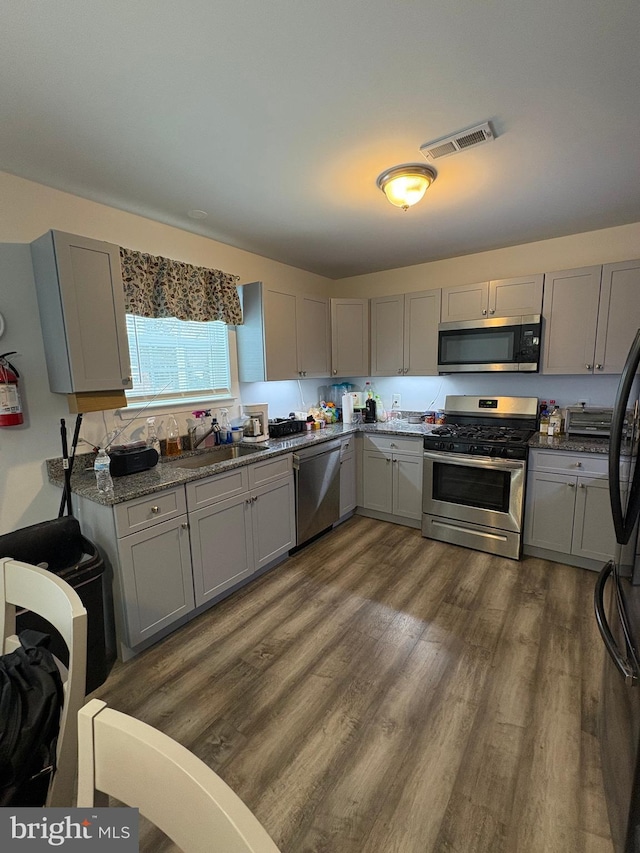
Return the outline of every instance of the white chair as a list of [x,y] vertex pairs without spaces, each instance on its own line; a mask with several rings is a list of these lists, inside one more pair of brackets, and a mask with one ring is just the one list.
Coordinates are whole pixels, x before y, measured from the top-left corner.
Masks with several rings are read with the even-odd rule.
[[215,772],[186,748],[158,730],[132,717],[109,708],[102,700],[92,699],[80,711],[78,717],[78,807],[108,806],[108,794],[127,806],[139,808],[140,813],[160,829],[185,853],[279,853],[278,849],[263,827],[241,800]]
[[50,784],[46,804],[48,806],[70,807],[74,805],[74,787],[77,764],[77,714],[84,701],[85,693],[87,638],[87,612],[76,591],[65,581],[43,569],[8,558],[0,558],[0,635],[3,653],[11,652],[20,645],[15,632],[15,615],[17,606],[25,608],[41,616],[57,629],[69,649],[69,664],[68,669],[58,662],[64,687],[64,699],[57,746],[57,768]]

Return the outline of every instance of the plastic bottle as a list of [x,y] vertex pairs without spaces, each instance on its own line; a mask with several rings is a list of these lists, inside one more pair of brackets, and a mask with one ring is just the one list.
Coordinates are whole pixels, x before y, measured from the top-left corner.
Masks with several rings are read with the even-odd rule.
[[213,431],[212,436],[214,440],[214,445],[216,446],[221,444],[221,430],[220,423],[219,425],[215,416],[212,420],[212,425]]
[[553,409],[549,417],[548,435],[559,435],[562,431],[562,415],[559,406],[553,401],[549,401],[553,407]]
[[96,485],[99,492],[106,495],[112,495],[114,490],[114,486],[110,470],[110,459],[105,449],[100,447],[96,456],[94,464],[94,470],[96,478]]
[[[204,416],[202,421],[204,430],[206,435],[208,429],[213,428],[216,419],[212,419],[209,426],[207,422],[207,418],[211,418],[211,409],[204,410]],[[209,448],[214,447],[216,443],[216,439],[213,432],[209,431],[204,440],[204,447]]]
[[385,422],[387,419],[387,413],[384,406],[381,398],[378,393],[374,393],[374,398],[376,405],[376,420],[379,422]]
[[545,401],[544,405],[544,409],[542,409],[540,413],[540,417],[539,430],[541,434],[546,435],[548,434],[549,420],[550,414]]
[[364,386],[363,395],[363,401],[366,406],[367,399],[374,399],[374,393],[372,384],[370,381],[366,381]]
[[222,444],[227,444],[232,442],[232,430],[228,415],[228,409],[224,408],[221,411],[220,425],[221,429],[220,434]]
[[177,422],[174,416],[172,415],[168,418],[166,445],[166,455],[167,457],[179,455],[182,451],[182,444],[179,430]]
[[157,435],[155,417],[149,417],[147,420],[147,437],[146,441],[147,447],[155,449],[159,457],[161,453],[160,442]]

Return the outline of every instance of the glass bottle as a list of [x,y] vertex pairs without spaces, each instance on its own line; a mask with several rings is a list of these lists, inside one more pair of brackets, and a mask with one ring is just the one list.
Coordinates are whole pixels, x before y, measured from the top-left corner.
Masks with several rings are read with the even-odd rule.
[[105,448],[100,448],[96,456],[94,464],[94,470],[96,478],[96,485],[99,492],[107,496],[113,495],[114,486],[110,470],[110,459]]
[[167,457],[179,455],[182,451],[182,446],[180,434],[177,422],[174,416],[172,414],[168,419],[166,443],[166,455]]

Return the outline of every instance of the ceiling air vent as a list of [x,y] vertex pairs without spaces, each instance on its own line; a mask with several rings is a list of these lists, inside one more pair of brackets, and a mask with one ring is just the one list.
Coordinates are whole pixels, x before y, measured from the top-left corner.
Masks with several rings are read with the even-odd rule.
[[494,135],[488,122],[447,137],[422,145],[420,150],[427,160],[433,160],[454,154],[460,151],[483,144],[494,139]]

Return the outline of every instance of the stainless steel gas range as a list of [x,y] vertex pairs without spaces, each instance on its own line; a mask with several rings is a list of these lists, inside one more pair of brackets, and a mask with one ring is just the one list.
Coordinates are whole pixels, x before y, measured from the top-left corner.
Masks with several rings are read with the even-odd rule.
[[536,427],[538,398],[455,396],[446,396],[445,408],[446,424],[436,428],[424,439],[423,494],[422,536],[516,559],[520,559],[528,442]]

